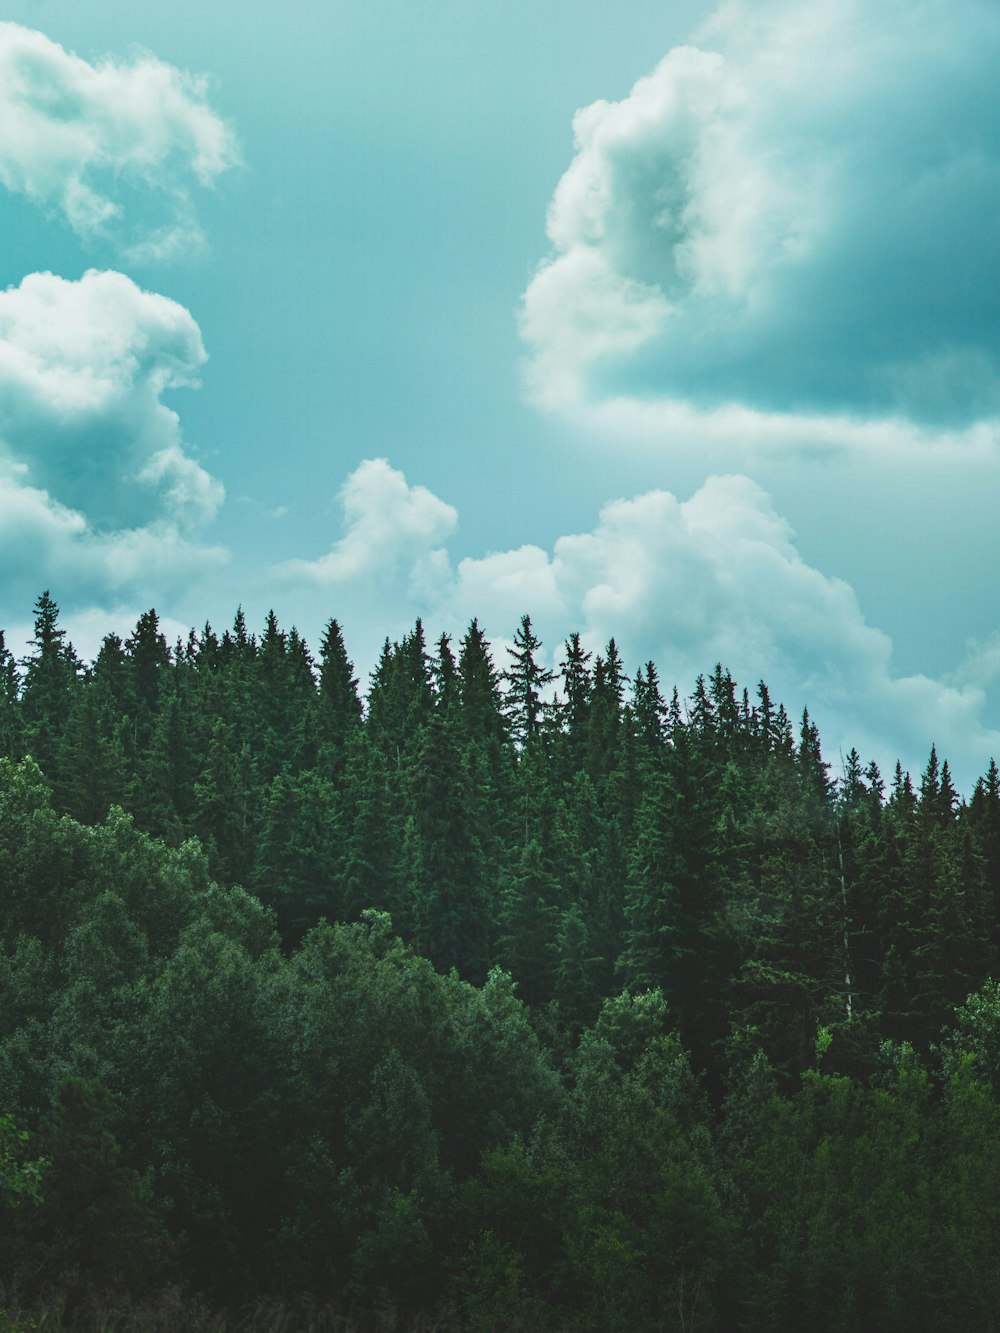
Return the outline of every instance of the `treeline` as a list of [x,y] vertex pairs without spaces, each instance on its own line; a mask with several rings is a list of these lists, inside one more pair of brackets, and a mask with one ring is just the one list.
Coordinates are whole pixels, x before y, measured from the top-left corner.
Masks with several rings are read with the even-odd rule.
[[592,657],[572,635],[553,681],[527,616],[501,672],[479,626],[428,647],[421,625],[383,650],[363,702],[338,624],[329,622],[317,658],[271,614],[258,638],[242,620],[168,647],[152,610],[84,670],[43,593],[28,659],[17,665],[0,641],[0,1106],[0,1270],[10,1309],[63,1308],[67,1323],[98,1317],[193,1327],[200,1309],[226,1310],[235,1325],[268,1308],[291,1326],[411,1327],[420,1317],[460,1329],[988,1329],[1000,1327],[1000,990],[1000,776],[994,763],[965,802],[933,750],[917,786],[898,768],[889,785],[853,751],[833,781],[808,714],[796,728],[761,683],[751,698],[718,666],[687,701],[664,697],[652,663],[629,679],[613,641]]

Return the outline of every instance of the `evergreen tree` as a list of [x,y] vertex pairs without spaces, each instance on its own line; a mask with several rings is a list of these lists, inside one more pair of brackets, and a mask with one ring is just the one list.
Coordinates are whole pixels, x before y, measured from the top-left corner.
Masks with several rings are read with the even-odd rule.
[[487,640],[475,618],[461,641],[458,664],[458,687],[463,728],[470,739],[480,744],[502,745],[507,738],[500,679],[492,660]]
[[431,666],[434,689],[438,710],[446,714],[450,714],[459,707],[459,689],[457,663],[451,648],[450,636],[442,632],[437,644],[437,651]]
[[427,650],[422,620],[418,619],[412,632],[395,645],[385,642],[380,659],[372,676],[368,702],[367,726],[371,737],[397,766],[401,766],[419,743],[420,732],[434,711],[434,695],[430,660]]
[[546,865],[546,858],[538,842],[533,839],[522,848],[518,863],[502,891],[498,927],[498,956],[500,964],[514,977],[521,998],[530,1005],[538,1005],[552,998],[558,966],[557,941],[562,919],[558,904],[561,897],[557,880]]
[[256,823],[259,788],[255,762],[248,743],[238,744],[233,727],[220,720],[214,724],[201,776],[194,784],[195,810],[195,828],[205,844],[213,873],[226,883],[249,884],[256,857]]
[[701,1066],[718,1066],[727,1025],[726,1006],[735,962],[731,934],[725,915],[724,886],[715,862],[717,812],[702,780],[697,746],[690,746],[683,734],[677,740],[670,770],[652,776],[648,795],[638,815],[635,849],[626,882],[624,945],[618,971],[631,992],[660,988],[685,1040]]
[[554,673],[543,668],[536,659],[542,643],[533,632],[530,617],[525,613],[514,636],[513,646],[509,651],[511,666],[500,677],[507,684],[506,705],[514,740],[524,747],[538,734],[543,711],[541,693],[554,678]]
[[144,752],[148,747],[158,711],[161,682],[170,665],[170,654],[165,638],[159,628],[159,620],[155,609],[150,609],[140,617],[133,632],[124,645],[130,670],[130,702],[133,719],[135,745],[138,752]]
[[490,903],[481,849],[475,835],[475,820],[470,817],[470,792],[453,725],[442,713],[435,713],[423,730],[417,758],[409,775],[408,802],[414,828],[411,868],[415,941],[420,951],[442,969],[457,967],[461,975],[479,980],[485,977],[490,961]]
[[585,734],[585,724],[587,712],[591,699],[592,680],[589,665],[592,655],[584,651],[579,633],[575,632],[567,640],[565,646],[565,656],[560,664],[560,672],[563,714],[573,753],[579,750],[581,741]]
[[587,743],[585,760],[588,773],[602,791],[609,775],[618,765],[621,736],[622,704],[626,676],[613,637],[609,642],[604,656],[598,656],[595,662],[592,687],[587,718]]
[[6,646],[3,631],[0,629],[0,757],[15,758],[20,756],[22,744],[22,726],[20,704],[20,680],[14,658]]
[[344,842],[335,790],[330,782],[312,770],[293,774],[284,769],[274,778],[264,800],[253,884],[262,901],[275,909],[280,933],[285,941],[298,938],[322,917],[335,920],[343,917]]
[[632,709],[638,734],[651,761],[659,764],[666,736],[667,707],[661,693],[657,671],[653,662],[649,661],[643,670],[638,671],[633,684],[632,699]]
[[344,859],[342,916],[346,920],[356,920],[364,910],[376,910],[390,914],[400,931],[408,931],[413,923],[409,903],[404,903],[400,881],[401,871],[402,816],[399,795],[390,785],[390,767],[382,749],[373,743],[367,730],[358,729],[350,735],[344,774],[341,823],[345,830],[346,844]]
[[30,642],[33,651],[23,662],[22,712],[26,748],[47,775],[55,781],[60,777],[58,762],[66,724],[79,681],[80,663],[59,622],[59,609],[47,590],[38,597],[35,608],[34,637]]
[[361,721],[362,711],[353,663],[349,660],[341,629],[336,619],[331,619],[326,626],[320,647],[319,696],[330,712],[326,724],[334,741],[345,740],[351,727]]
[[103,819],[112,804],[121,804],[126,800],[129,768],[134,768],[133,734],[128,718],[117,715],[110,690],[102,679],[96,677],[83,683],[76,693],[63,736],[58,766],[61,779],[55,786],[55,798],[59,807],[83,823],[95,823]]

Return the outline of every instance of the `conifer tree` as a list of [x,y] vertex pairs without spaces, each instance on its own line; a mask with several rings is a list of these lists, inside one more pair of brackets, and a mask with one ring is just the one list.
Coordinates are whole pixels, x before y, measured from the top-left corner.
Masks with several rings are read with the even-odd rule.
[[343,919],[344,839],[340,823],[340,814],[333,785],[313,769],[294,773],[284,769],[275,776],[264,799],[252,885],[262,901],[276,910],[279,930],[284,940],[296,939],[323,916],[332,920]]
[[493,663],[488,643],[478,621],[474,618],[461,642],[458,663],[458,685],[463,729],[469,738],[479,743],[504,744],[506,734],[500,678]]
[[59,758],[64,733],[80,674],[80,663],[59,622],[59,609],[46,589],[38,598],[35,608],[34,637],[29,643],[34,651],[24,660],[24,678],[22,692],[22,710],[26,747],[46,774],[54,781],[60,777]]
[[413,822],[415,838],[411,863],[413,912],[417,947],[443,971],[455,966],[465,978],[484,979],[490,962],[490,904],[482,852],[475,834],[475,820],[470,817],[470,794],[453,723],[440,713],[434,713],[421,734],[420,747],[408,780],[408,804]]
[[502,891],[498,927],[498,956],[500,964],[514,977],[520,997],[530,1005],[539,1005],[552,997],[558,962],[556,947],[562,917],[558,905],[560,894],[557,880],[546,864],[546,858],[538,842],[532,838],[521,850],[518,862]]
[[353,665],[348,656],[340,625],[334,618],[326,625],[320,646],[318,690],[314,709],[318,764],[335,784],[341,781],[347,757],[348,742],[354,731],[361,725],[362,707]]
[[643,670],[637,672],[633,683],[632,696],[632,709],[638,734],[651,761],[657,764],[661,762],[666,733],[667,707],[661,693],[657,671],[653,662],[649,660]]
[[342,790],[340,823],[345,832],[346,842],[343,867],[342,913],[344,920],[356,920],[366,909],[389,913],[398,931],[405,933],[411,928],[410,904],[404,902],[400,883],[401,865],[402,816],[398,794],[390,785],[390,765],[381,747],[374,744],[367,729],[357,728],[349,734]]
[[459,706],[459,689],[457,663],[451,647],[451,640],[448,634],[442,632],[437,643],[437,651],[433,659],[431,667],[437,709],[447,715],[454,713]]
[[430,663],[422,621],[418,618],[412,632],[392,646],[386,641],[379,661],[372,675],[368,701],[367,728],[374,742],[382,747],[387,757],[399,767],[417,747],[421,730],[434,712],[434,695]]
[[20,704],[20,680],[14,658],[6,646],[3,631],[0,629],[0,757],[14,758],[20,756],[22,741],[22,728]]
[[514,636],[513,646],[509,651],[511,667],[501,674],[507,686],[506,703],[513,738],[523,747],[527,745],[539,732],[543,709],[541,697],[542,691],[554,678],[554,674],[540,665],[536,657],[542,645],[532,628],[530,616],[525,613]]
[[174,669],[163,682],[158,712],[146,753],[140,757],[135,788],[129,799],[129,808],[134,811],[142,827],[174,844],[183,840],[195,826],[195,785],[201,769],[203,729],[213,719],[196,713],[197,694],[190,667],[185,666]]
[[585,760],[587,770],[602,792],[611,771],[618,765],[621,734],[621,714],[625,675],[615,641],[612,637],[607,645],[605,656],[598,655],[595,662],[586,729],[587,740]]
[[563,714],[572,752],[578,751],[585,732],[585,719],[591,700],[592,680],[589,665],[592,655],[584,651],[579,632],[574,632],[565,643],[565,655],[560,665],[560,672]]
[[249,744],[238,742],[232,725],[218,719],[213,726],[201,776],[194,785],[196,830],[205,843],[213,873],[225,883],[249,884],[256,857],[257,815],[259,788],[255,762]]
[[822,758],[820,740],[818,729],[809,717],[808,708],[803,714],[797,758],[801,774],[808,790],[821,802],[827,802],[831,791],[827,765]]
[[80,685],[75,696],[63,736],[58,766],[61,776],[53,792],[57,805],[82,823],[96,823],[103,819],[112,804],[125,802],[128,786],[128,773],[135,765],[131,726],[128,719],[117,714],[109,688],[102,679],[94,677]]
[[134,711],[135,745],[141,753],[147,748],[158,711],[160,686],[163,678],[170,666],[170,654],[165,638],[159,628],[159,620],[155,609],[150,609],[140,617],[133,632],[124,645],[130,667],[132,704]]

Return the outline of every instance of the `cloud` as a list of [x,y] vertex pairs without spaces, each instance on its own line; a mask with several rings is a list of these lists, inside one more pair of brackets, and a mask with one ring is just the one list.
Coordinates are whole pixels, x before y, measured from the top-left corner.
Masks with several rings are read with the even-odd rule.
[[359,661],[370,660],[386,630],[397,635],[420,613],[431,630],[461,634],[474,615],[491,635],[509,635],[527,610],[555,665],[566,637],[578,629],[589,647],[599,651],[613,635],[631,669],[652,658],[665,682],[689,692],[697,676],[721,661],[752,693],[760,679],[797,715],[806,706],[821,727],[829,757],[853,746],[888,767],[899,757],[911,768],[923,767],[932,739],[968,787],[1000,748],[1000,735],[982,722],[997,645],[980,645],[972,667],[946,680],[894,674],[890,638],[867,622],[851,586],[807,564],[797,550],[794,533],[763,490],[746,476],[712,476],[686,501],[660,489],[607,504],[591,531],[559,537],[549,551],[535,545],[452,562],[443,544],[455,529],[455,511],[382,461],[363,463],[342,489],[347,531],[328,556],[281,567],[284,582],[327,591],[354,644],[364,641]]
[[26,482],[23,471],[8,464],[0,464],[0,565],[3,569],[3,592],[6,605],[21,607],[30,603],[44,585],[59,589],[60,598],[79,603],[88,599],[127,596],[152,602],[180,592],[211,570],[222,567],[229,557],[221,547],[207,547],[191,539],[169,521],[159,520],[137,528],[105,531],[95,530],[83,513],[65,505],[49,493]]
[[165,390],[195,386],[206,356],[198,326],[185,308],[163,296],[144,291],[121,273],[91,271],[75,282],[47,273],[34,273],[0,295],[0,449],[27,466],[32,482],[58,495],[65,504],[84,510],[99,527],[130,526],[157,517],[163,505],[179,523],[198,523],[212,517],[222,500],[222,488],[183,450],[179,418],[161,400]]
[[[82,239],[111,241],[135,261],[167,260],[201,247],[204,239],[193,208],[192,186],[210,187],[220,174],[240,161],[234,132],[208,104],[208,82],[142,52],[125,61],[108,56],[93,65],[37,32],[10,21],[0,23],[0,184],[48,212],[61,215]],[[148,225],[148,199],[153,198],[162,216]],[[128,209],[119,201],[130,198]]]
[[385,459],[364,460],[343,485],[338,496],[346,531],[327,554],[315,561],[291,560],[280,568],[290,582],[304,581],[316,586],[356,585],[361,583],[390,584],[403,569],[408,584],[418,589],[434,581],[444,553],[440,544],[456,529],[457,511],[422,486],[409,486],[403,473],[391,467]]
[[215,515],[224,495],[222,485],[185,451],[178,416],[161,401],[165,390],[194,385],[206,356],[197,324],[182,305],[142,290],[121,273],[91,271],[75,283],[48,273],[33,274],[0,295],[0,557],[7,596],[21,596],[29,582],[32,597],[46,581],[62,590],[121,591],[179,586],[225,558],[222,550],[201,546],[192,534]]
[[524,294],[520,327],[530,352],[526,378],[534,398],[553,409],[654,407],[671,428],[680,413],[688,429],[736,438],[734,414],[749,417],[765,440],[781,425],[800,442],[827,436],[862,446],[901,436],[950,431],[952,442],[979,443],[984,423],[1000,416],[1000,310],[991,294],[1000,259],[1000,88],[994,76],[1000,53],[1000,11],[983,0],[901,0],[881,6],[838,0],[807,7],[784,0],[739,0],[723,5],[690,45],[675,48],[619,102],[596,102],[574,117],[575,156],[553,195],[547,223],[552,250]]
[[951,683],[960,688],[974,687],[984,691],[1000,683],[1000,631],[995,631],[984,638],[973,638],[967,643],[965,656],[950,678]]

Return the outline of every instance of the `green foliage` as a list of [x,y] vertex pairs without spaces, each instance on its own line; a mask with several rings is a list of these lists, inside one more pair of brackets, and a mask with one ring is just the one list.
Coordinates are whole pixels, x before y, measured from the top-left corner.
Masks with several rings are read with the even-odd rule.
[[0,1209],[9,1210],[27,1204],[40,1202],[40,1186],[47,1164],[45,1159],[26,1160],[26,1150],[29,1139],[27,1131],[18,1129],[9,1114],[0,1115]]
[[629,683],[614,639],[594,655],[571,635],[555,683],[527,616],[502,675],[475,620],[455,651],[444,634],[429,652],[422,625],[385,647],[363,706],[338,622],[329,621],[315,664],[303,639],[270,614],[258,638],[240,613],[221,637],[208,626],[170,651],[150,610],[124,643],[110,634],[84,670],[43,593],[31,653],[19,670],[0,639],[0,1291],[12,1309],[60,1309],[66,1326],[87,1326],[171,1286],[184,1312],[268,1310],[271,1324],[563,1330],[887,1330],[996,1328],[1000,1288],[994,1256],[1000,1209],[1000,775],[992,763],[966,805],[934,749],[917,786],[899,768],[887,799],[880,773],[852,750],[834,783],[808,713],[797,732],[761,682],[753,706],[722,666],[667,704],[651,662]]

